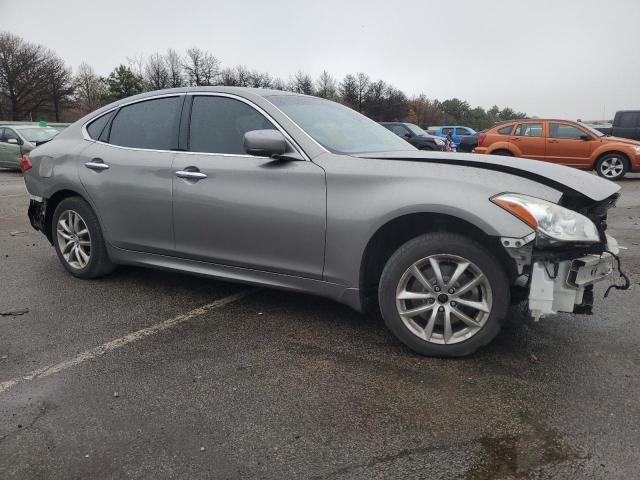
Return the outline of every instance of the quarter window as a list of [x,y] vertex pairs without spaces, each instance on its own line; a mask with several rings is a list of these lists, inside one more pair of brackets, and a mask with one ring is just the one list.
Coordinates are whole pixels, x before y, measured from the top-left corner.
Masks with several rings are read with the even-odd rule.
[[506,125],[508,126],[501,127],[501,128],[497,130],[497,133],[501,135],[510,135],[512,131],[513,127],[513,125]]
[[578,139],[585,134],[582,130],[574,126],[570,125],[555,123],[549,123],[550,135],[551,138]]
[[247,131],[266,129],[275,129],[274,125],[256,110],[244,102],[226,97],[210,96],[195,96],[193,102],[191,116],[189,139],[189,150],[197,152],[246,155],[244,144],[244,135]]
[[109,143],[120,146],[159,150],[169,150],[177,146],[179,119],[179,113],[182,97],[167,97],[144,101],[123,107],[119,111],[113,121],[109,137]]
[[87,127],[87,131],[89,135],[92,139],[99,139],[104,128],[106,126],[114,112],[103,115],[90,123]]
[[524,124],[519,124],[516,129],[514,133],[515,136],[542,137],[542,123],[526,123]]

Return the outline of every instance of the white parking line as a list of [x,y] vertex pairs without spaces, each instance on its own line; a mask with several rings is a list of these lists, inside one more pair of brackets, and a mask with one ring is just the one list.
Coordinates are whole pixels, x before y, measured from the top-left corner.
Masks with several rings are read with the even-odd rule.
[[83,352],[72,358],[53,365],[46,366],[22,376],[0,383],[0,394],[19,384],[50,376],[122,347],[130,343],[135,342],[168,329],[202,315],[212,310],[218,309],[237,301],[251,294],[254,290],[246,290],[220,299],[192,310],[186,313],[142,329]]

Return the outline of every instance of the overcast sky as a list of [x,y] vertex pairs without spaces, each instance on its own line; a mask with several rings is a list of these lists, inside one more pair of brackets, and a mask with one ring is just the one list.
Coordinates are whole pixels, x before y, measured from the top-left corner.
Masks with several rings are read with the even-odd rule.
[[104,76],[127,58],[165,51],[170,47],[182,51],[194,45],[211,51],[226,67],[240,64],[286,78],[299,69],[317,76],[324,68],[340,79],[347,73],[365,72],[374,79],[383,79],[411,95],[424,93],[431,98],[446,99],[454,96],[486,108],[496,104],[539,116],[592,119],[611,118],[617,109],[640,108],[640,0],[539,0],[527,2],[499,0],[412,1],[368,0],[237,0],[233,1],[197,0],[0,0],[0,28],[54,49],[74,69],[84,60]]

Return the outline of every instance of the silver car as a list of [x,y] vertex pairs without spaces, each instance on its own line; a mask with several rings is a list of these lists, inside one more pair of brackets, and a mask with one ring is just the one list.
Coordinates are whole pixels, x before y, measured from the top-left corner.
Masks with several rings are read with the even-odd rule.
[[30,198],[30,223],[51,241],[63,266],[75,277],[92,278],[112,273],[117,264],[147,266],[331,297],[359,311],[381,313],[389,329],[410,348],[424,355],[463,356],[488,343],[497,335],[511,303],[527,301],[534,318],[558,312],[588,312],[593,300],[593,284],[611,275],[618,249],[615,240],[605,234],[607,212],[619,196],[617,184],[569,168],[525,159],[419,151],[385,128],[348,108],[326,100],[279,91],[240,88],[202,87],[151,92],[111,104],[83,118],[34,151],[23,167]]

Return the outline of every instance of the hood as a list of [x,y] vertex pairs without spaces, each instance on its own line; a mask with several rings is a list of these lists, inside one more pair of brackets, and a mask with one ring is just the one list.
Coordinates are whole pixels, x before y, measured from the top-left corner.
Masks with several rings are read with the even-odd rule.
[[638,141],[626,138],[610,136],[606,136],[602,137],[598,137],[602,140],[610,142],[620,143],[632,145],[636,146],[640,146],[640,141]]
[[619,186],[613,182],[576,169],[542,161],[511,157],[475,154],[462,154],[419,151],[404,151],[400,152],[387,152],[369,153],[354,155],[362,158],[383,159],[402,161],[435,163],[455,165],[498,171],[533,180],[557,190],[574,198],[585,198],[592,201],[599,202],[611,196],[620,190]]

